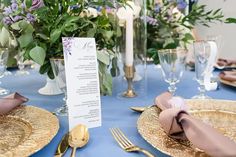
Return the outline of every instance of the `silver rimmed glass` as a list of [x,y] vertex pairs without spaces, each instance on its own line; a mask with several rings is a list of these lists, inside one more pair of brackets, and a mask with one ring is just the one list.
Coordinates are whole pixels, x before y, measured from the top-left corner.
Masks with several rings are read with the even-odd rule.
[[210,97],[206,95],[205,94],[206,91],[205,86],[205,82],[204,82],[206,77],[208,77],[205,75],[209,75],[206,71],[209,65],[208,62],[209,62],[210,54],[211,52],[209,43],[206,41],[203,40],[199,41],[195,41],[193,44],[194,48],[195,66],[196,79],[199,84],[198,91],[199,89],[199,94],[193,97],[195,99],[209,99]]
[[[8,58],[9,52],[8,48],[0,48],[0,78],[4,77],[5,69],[6,71],[6,66]],[[10,93],[10,91],[1,87],[0,88],[0,95],[5,95]],[[1,81],[0,83],[1,85]]]
[[67,116],[68,114],[68,110],[66,102],[67,98],[67,94],[66,81],[65,68],[64,59],[51,58],[50,61],[55,78],[56,81],[59,87],[63,92],[65,95],[65,97],[63,99],[65,102],[62,107],[58,108],[55,110],[55,114],[61,116]]
[[158,50],[158,54],[161,66],[163,76],[166,82],[169,83],[169,87],[168,88],[169,92],[173,95],[175,95],[176,87],[176,82],[177,84],[180,80],[180,79],[182,76],[185,69],[185,64],[187,51],[186,50],[181,48],[176,48],[178,49],[166,49]]

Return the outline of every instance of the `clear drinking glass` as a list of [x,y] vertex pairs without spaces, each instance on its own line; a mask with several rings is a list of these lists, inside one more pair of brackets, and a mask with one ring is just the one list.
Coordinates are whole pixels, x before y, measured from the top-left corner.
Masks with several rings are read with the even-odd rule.
[[205,90],[204,80],[207,74],[206,71],[208,67],[209,64],[208,63],[211,51],[210,48],[210,46],[207,41],[195,41],[193,45],[194,47],[195,66],[196,79],[199,84],[198,90],[199,88],[199,94],[193,97],[195,99],[209,99],[210,97],[206,95],[205,94],[206,88]]
[[175,85],[180,81],[180,79],[182,76],[185,69],[185,64],[187,51],[184,49],[178,48],[176,49],[167,49],[159,50],[158,53],[159,58],[161,66],[163,76],[166,82],[169,83],[169,87],[168,88],[169,92],[173,95],[175,95],[176,87]]
[[[5,69],[6,71],[6,66],[8,58],[9,53],[8,48],[0,48],[0,78],[4,77]],[[0,87],[0,95],[5,95],[10,93],[10,91],[6,89]],[[1,81],[0,83],[1,85]]]
[[68,114],[68,110],[66,102],[67,98],[67,94],[66,81],[65,68],[64,59],[57,59],[53,58],[51,59],[50,60],[50,61],[55,78],[56,81],[59,87],[63,92],[65,95],[63,99],[65,102],[62,107],[56,109],[55,111],[56,115],[63,116],[67,116]]
[[15,75],[18,76],[29,75],[30,74],[29,71],[28,72],[25,68],[24,58],[22,53],[21,55],[20,51],[15,57],[16,61],[17,61],[18,69],[19,69],[16,73]]

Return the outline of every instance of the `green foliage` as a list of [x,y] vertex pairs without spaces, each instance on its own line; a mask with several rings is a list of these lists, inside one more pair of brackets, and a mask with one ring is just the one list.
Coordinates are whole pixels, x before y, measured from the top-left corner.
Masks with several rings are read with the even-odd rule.
[[20,47],[21,48],[25,48],[33,41],[33,37],[31,33],[25,33],[27,34],[22,34],[18,39],[18,40]]
[[227,18],[225,22],[226,23],[236,23],[236,19],[234,18]]
[[[155,64],[159,63],[158,62],[158,56],[156,53],[161,49],[173,49],[179,47],[186,48],[188,44],[192,42],[194,39],[192,32],[193,27],[198,24],[209,27],[209,23],[215,22],[236,23],[236,20],[233,18],[228,18],[224,21],[224,16],[221,10],[222,9],[210,10],[208,12],[205,5],[200,5],[196,3],[192,6],[192,10],[186,15],[182,14],[184,8],[178,8],[178,1],[172,0],[174,1],[163,0],[163,3],[159,3],[154,0],[147,0],[147,29],[148,37],[147,41],[148,51],[147,56],[153,58]],[[187,6],[187,1],[185,1],[185,2]]]
[[[25,0],[26,9],[20,7],[17,11],[13,12],[11,16],[21,15],[24,18],[7,26],[8,30],[10,30],[12,36],[17,39],[19,47],[18,47],[24,54],[25,59],[30,59],[41,65],[40,71],[41,75],[47,73],[50,78],[54,78],[49,59],[53,57],[62,57],[63,55],[62,37],[94,37],[99,51],[98,55],[99,69],[99,74],[101,85],[101,93],[106,94],[111,94],[112,88],[111,76],[106,69],[111,65],[112,67],[112,59],[114,58],[115,54],[114,48],[116,43],[116,38],[120,35],[117,31],[117,26],[115,18],[111,13],[107,13],[106,6],[114,8],[112,2],[101,0],[94,1],[76,0],[44,0],[44,6],[35,10],[28,9],[32,6],[32,0]],[[101,11],[96,14],[87,11],[91,8],[101,8]],[[29,21],[26,15],[28,13],[32,14],[36,18],[34,22]],[[6,7],[11,4],[5,0],[3,0]],[[119,0],[121,5],[125,0]],[[23,1],[16,1],[19,3]],[[22,12],[26,13],[22,14]]]
[[45,50],[41,47],[39,46],[38,46],[34,47],[34,48],[30,50],[29,54],[34,61],[40,65],[43,65],[46,55],[46,54]]
[[108,73],[107,69],[107,65],[99,61],[99,73],[100,89],[102,94],[105,95],[111,95],[112,93],[112,77],[110,73]]

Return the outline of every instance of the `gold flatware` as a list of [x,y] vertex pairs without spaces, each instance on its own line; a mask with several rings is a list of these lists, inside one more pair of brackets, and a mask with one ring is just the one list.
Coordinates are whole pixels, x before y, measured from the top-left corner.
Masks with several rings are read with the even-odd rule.
[[69,146],[68,140],[69,134],[70,133],[66,133],[63,137],[59,144],[58,145],[57,149],[55,153],[54,157],[62,157],[64,153],[65,153]]
[[114,138],[123,150],[124,150],[128,152],[141,152],[147,156],[148,157],[155,157],[155,156],[146,150],[135,145],[129,140],[119,128],[110,128],[110,130]]
[[69,133],[69,138],[68,140],[69,144],[73,149],[71,155],[71,157],[75,157],[77,147],[78,148],[80,148],[84,146],[88,143],[89,139],[89,135],[88,128],[84,125],[80,124],[78,125],[72,129]]
[[151,106],[141,107],[138,106],[130,107],[130,109],[136,112],[137,112],[141,113],[147,109],[152,107],[153,106],[155,106],[153,105]]

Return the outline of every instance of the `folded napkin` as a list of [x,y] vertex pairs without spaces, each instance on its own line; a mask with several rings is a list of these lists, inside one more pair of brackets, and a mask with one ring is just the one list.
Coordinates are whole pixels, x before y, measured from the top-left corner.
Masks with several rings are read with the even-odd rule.
[[220,73],[219,76],[221,79],[229,81],[236,81],[236,71],[224,71]]
[[17,93],[12,93],[14,94],[11,94],[3,98],[0,98],[0,115],[6,114],[7,113],[16,107],[23,103],[28,101],[28,99],[24,97]]
[[[159,116],[160,123],[163,128],[168,135],[174,138],[179,139],[188,139],[195,146],[200,149],[205,151],[209,155],[216,157],[231,157],[236,156],[236,143],[220,133],[210,126],[195,118],[188,114],[187,111],[180,108],[171,108],[175,102],[174,100],[173,102],[172,95],[167,92],[162,94],[155,99],[156,104],[162,111]],[[184,102],[182,106],[185,106]],[[179,103],[180,101],[176,102]]]
[[222,66],[230,66],[234,64],[236,64],[236,60],[225,59],[219,58],[217,61],[217,65]]

